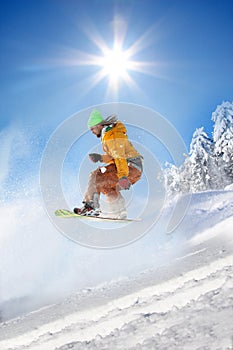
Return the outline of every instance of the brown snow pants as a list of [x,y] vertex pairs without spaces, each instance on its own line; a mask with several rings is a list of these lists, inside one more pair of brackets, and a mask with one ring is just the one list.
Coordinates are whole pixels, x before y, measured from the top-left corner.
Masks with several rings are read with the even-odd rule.
[[[120,196],[119,195],[120,189],[118,183],[119,180],[117,176],[117,169],[114,163],[109,165],[97,168],[96,170],[90,173],[89,178],[87,189],[84,197],[84,201],[92,201],[94,193],[101,193],[105,195],[113,200]],[[129,163],[129,173],[128,178],[131,183],[132,184],[136,183],[141,177],[142,173],[139,169]]]

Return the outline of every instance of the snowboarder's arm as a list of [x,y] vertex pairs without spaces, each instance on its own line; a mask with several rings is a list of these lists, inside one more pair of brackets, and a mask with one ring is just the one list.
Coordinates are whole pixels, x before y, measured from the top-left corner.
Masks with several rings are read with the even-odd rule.
[[117,175],[119,179],[123,177],[127,177],[129,173],[128,164],[126,159],[122,158],[115,158],[114,160],[117,170]]

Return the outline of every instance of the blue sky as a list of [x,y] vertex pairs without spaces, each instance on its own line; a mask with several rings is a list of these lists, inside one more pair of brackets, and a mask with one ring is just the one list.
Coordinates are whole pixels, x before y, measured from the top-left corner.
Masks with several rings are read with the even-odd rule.
[[[233,100],[233,46],[232,42],[233,32],[233,24],[232,20],[233,4],[231,0],[212,1],[190,0],[130,0],[126,1],[96,0],[79,1],[75,0],[56,0],[26,1],[6,0],[1,2],[0,25],[0,59],[1,67],[0,76],[1,98],[0,112],[1,116],[0,125],[1,129],[13,124],[23,128],[30,128],[31,132],[47,137],[60,123],[74,113],[94,105],[114,101],[136,103],[156,110],[171,122],[182,136],[188,147],[195,128],[204,126],[208,133],[212,132],[211,114],[222,100]],[[129,74],[134,84],[129,85],[120,79],[117,91],[107,91],[108,83],[108,76],[104,77],[97,85],[93,86],[93,76],[101,69],[95,65],[80,65],[80,58],[86,59],[87,55],[102,56],[100,48],[93,42],[99,38],[111,49],[114,41],[114,23],[119,22],[118,32],[124,36],[123,49],[127,49],[138,43],[136,52],[131,59],[137,62],[149,62],[146,73],[129,69]]]

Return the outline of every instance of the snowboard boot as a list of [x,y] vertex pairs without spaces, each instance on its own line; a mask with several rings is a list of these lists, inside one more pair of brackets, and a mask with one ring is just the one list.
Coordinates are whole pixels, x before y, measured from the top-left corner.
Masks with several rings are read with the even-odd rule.
[[118,198],[112,201],[111,199],[109,202],[109,214],[112,218],[121,219],[126,219],[127,217],[127,213],[125,205],[125,200],[121,194],[119,194]]
[[84,201],[82,203],[84,204],[83,207],[79,208],[74,208],[73,210],[75,214],[86,216],[99,216],[101,212],[99,206],[99,197],[98,193],[94,193],[93,198],[93,200],[88,202]]

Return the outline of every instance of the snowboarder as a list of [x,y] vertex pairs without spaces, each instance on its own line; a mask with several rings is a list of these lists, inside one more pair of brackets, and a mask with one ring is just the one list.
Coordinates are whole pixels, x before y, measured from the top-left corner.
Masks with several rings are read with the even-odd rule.
[[137,151],[129,140],[125,126],[118,120],[116,116],[111,116],[104,119],[99,111],[95,109],[91,113],[88,122],[88,127],[97,138],[101,138],[104,154],[93,153],[88,156],[93,163],[100,162],[105,163],[89,174],[88,184],[83,201],[83,207],[79,208],[74,208],[74,213],[82,215],[99,216],[101,212],[100,208],[99,199],[101,193],[105,195],[109,206],[109,216],[116,218],[123,219],[127,217],[125,202],[124,198],[121,194],[120,190],[127,190],[136,182],[141,178],[143,169],[143,158]]

